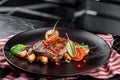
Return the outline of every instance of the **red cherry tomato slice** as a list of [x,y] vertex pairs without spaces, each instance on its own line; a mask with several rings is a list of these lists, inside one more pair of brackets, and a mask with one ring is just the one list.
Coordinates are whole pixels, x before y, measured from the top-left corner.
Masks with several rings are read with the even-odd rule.
[[85,54],[84,50],[81,48],[76,48],[76,56],[71,58],[75,61],[80,61],[84,58]]

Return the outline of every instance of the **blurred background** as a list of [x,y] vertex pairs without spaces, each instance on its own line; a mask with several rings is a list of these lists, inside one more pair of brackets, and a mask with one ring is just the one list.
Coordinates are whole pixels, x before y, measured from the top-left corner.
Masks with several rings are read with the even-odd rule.
[[[114,35],[118,37],[119,35],[120,37],[120,0],[0,0],[0,14],[4,14],[9,16],[13,16],[21,18],[24,18],[28,19],[41,21],[54,24],[57,20],[60,20],[61,26],[70,27],[70,28],[72,27],[74,28],[86,30],[95,33],[109,33]],[[7,21],[8,20],[7,18],[9,17],[1,17],[1,24],[2,24],[3,20]],[[11,21],[8,23],[12,24],[12,20],[11,19],[8,19]],[[46,25],[44,25],[41,23],[40,26],[46,26]],[[7,29],[5,27],[1,27],[5,30]],[[25,22],[23,20],[22,24],[27,22]],[[14,29],[13,32],[8,31],[11,33],[14,33]],[[1,31],[4,35],[4,33],[1,29]],[[119,41],[120,39],[118,38],[117,40]],[[14,19],[13,19],[14,22],[16,20]],[[37,24],[40,23],[40,22],[37,22]],[[51,26],[52,25],[48,25],[47,26]],[[17,24],[17,21],[16,23],[13,24]],[[13,27],[12,30],[10,27],[11,31],[12,31]],[[1,25],[1,26],[5,26],[3,25]],[[24,26],[28,27],[25,25],[24,25]],[[39,27],[38,25],[37,27]],[[7,28],[9,28],[8,26]]]
[[19,17],[24,18],[35,20],[39,20],[47,22],[53,23],[57,20],[59,19],[60,20],[63,22],[64,26],[69,26],[81,29],[84,29],[92,32],[99,33],[111,33],[116,35],[120,35],[119,29],[120,21],[119,23],[120,17],[120,0],[0,0],[0,13],[3,14]]

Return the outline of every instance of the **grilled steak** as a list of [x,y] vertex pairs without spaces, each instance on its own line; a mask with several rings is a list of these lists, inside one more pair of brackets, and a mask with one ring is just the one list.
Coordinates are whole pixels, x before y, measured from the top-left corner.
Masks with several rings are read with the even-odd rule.
[[51,61],[55,62],[59,62],[63,57],[64,53],[66,53],[67,52],[66,47],[66,45],[67,39],[63,38],[60,38],[55,41],[48,44],[47,46],[44,44],[45,40],[38,41],[38,42],[33,45],[33,52],[34,52],[36,56],[44,56],[48,57]]

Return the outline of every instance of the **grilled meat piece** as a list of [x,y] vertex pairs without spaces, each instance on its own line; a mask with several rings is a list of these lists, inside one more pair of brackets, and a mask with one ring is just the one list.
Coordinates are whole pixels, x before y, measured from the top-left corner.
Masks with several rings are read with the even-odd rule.
[[39,41],[33,45],[33,52],[34,52],[36,56],[42,56],[49,57],[47,58],[54,62],[59,62],[63,57],[65,52],[66,53],[67,52],[66,47],[66,45],[67,39],[63,38],[60,38],[55,41],[50,43],[49,42],[47,46],[44,44],[45,40],[43,40]]

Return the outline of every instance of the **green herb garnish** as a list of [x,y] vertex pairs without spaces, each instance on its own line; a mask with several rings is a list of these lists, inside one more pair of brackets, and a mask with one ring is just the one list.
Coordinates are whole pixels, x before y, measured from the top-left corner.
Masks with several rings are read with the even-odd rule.
[[89,49],[89,46],[84,44],[85,43],[82,43],[78,46],[76,47],[78,48],[87,49],[85,48]]
[[25,49],[25,45],[21,44],[17,44],[13,46],[10,50],[11,54],[15,55],[20,52],[24,50]]
[[76,55],[76,46],[74,42],[70,40],[67,33],[66,32],[67,39],[68,37],[68,43],[67,41],[66,47],[68,52],[71,57],[75,57]]

